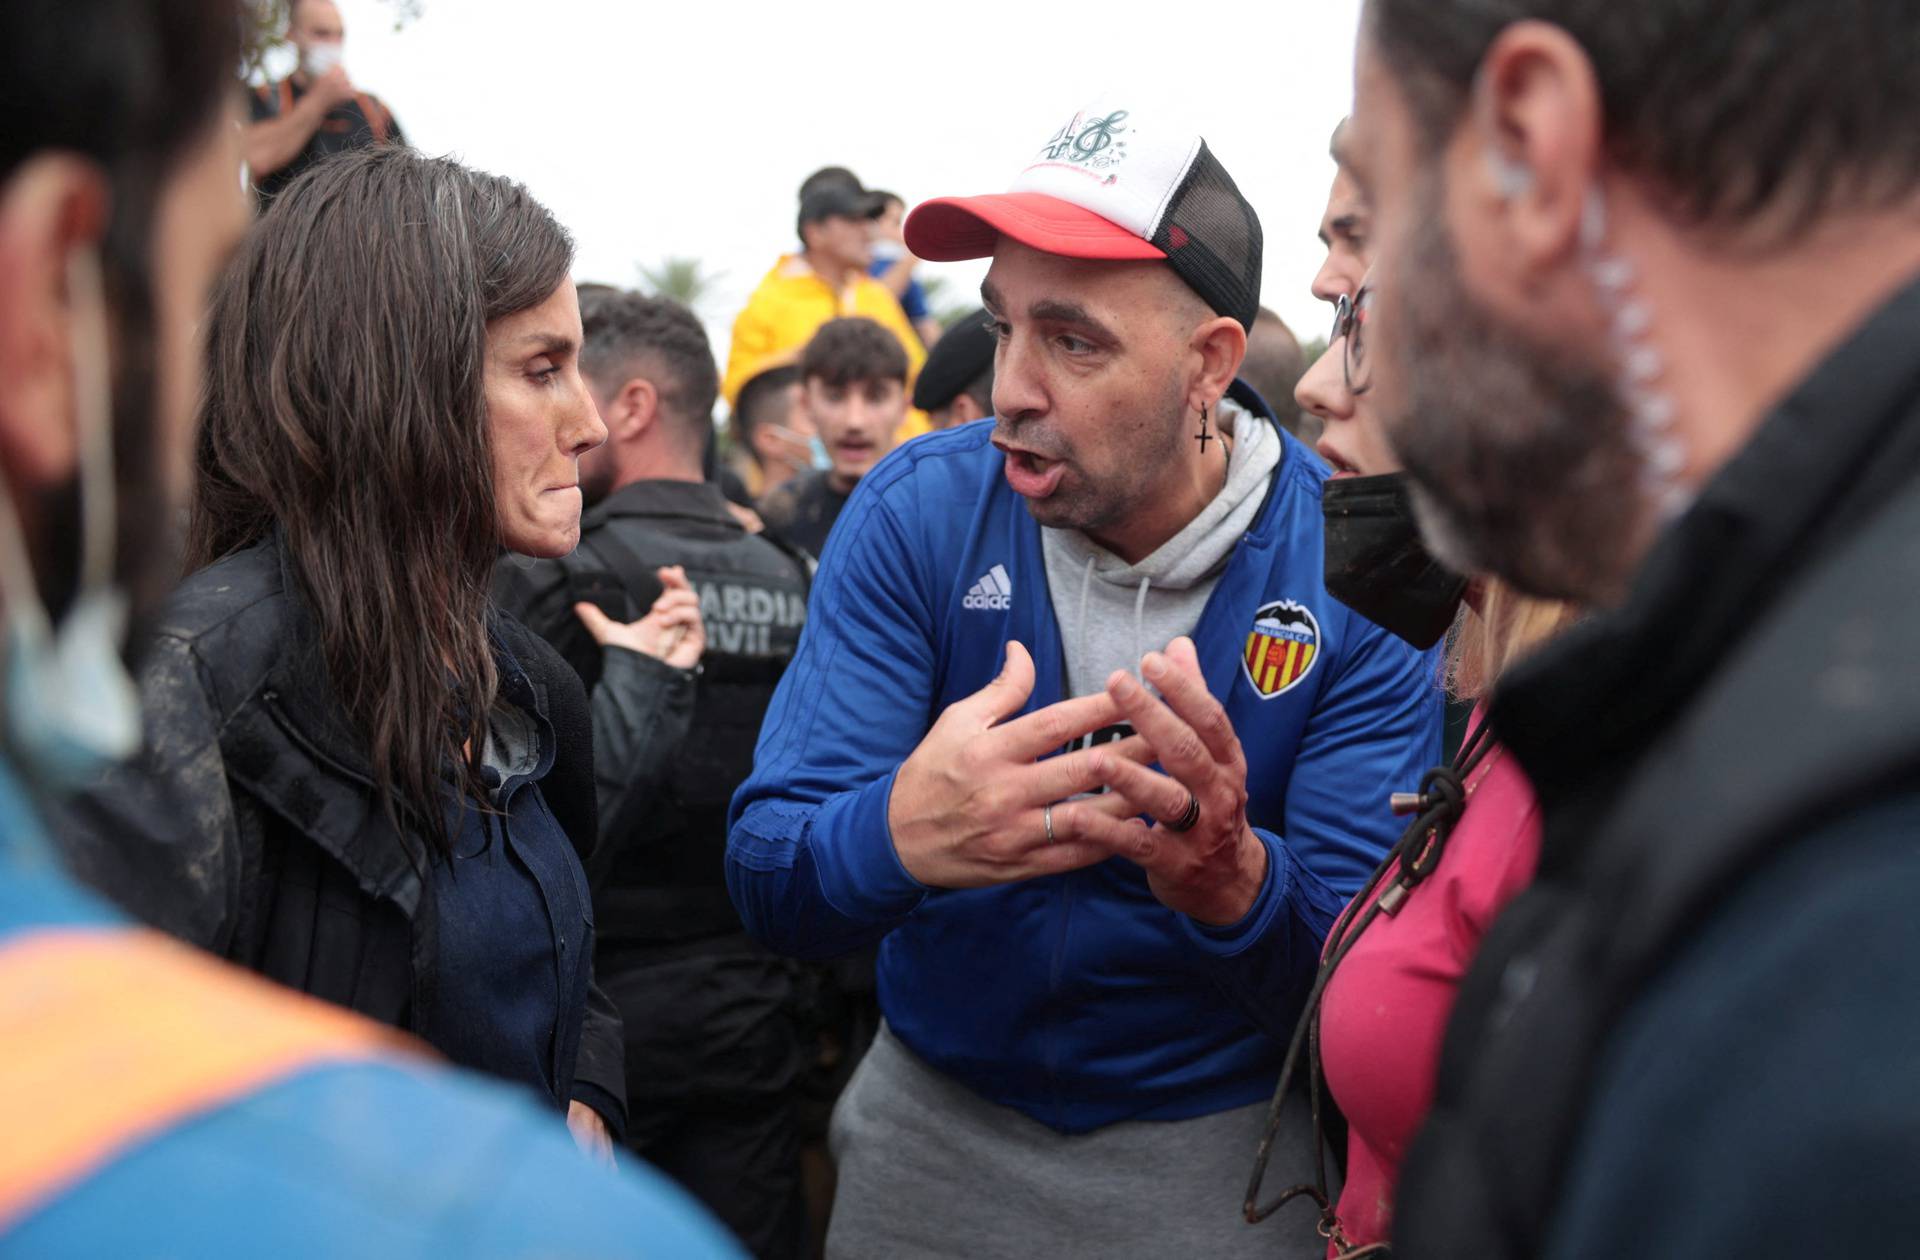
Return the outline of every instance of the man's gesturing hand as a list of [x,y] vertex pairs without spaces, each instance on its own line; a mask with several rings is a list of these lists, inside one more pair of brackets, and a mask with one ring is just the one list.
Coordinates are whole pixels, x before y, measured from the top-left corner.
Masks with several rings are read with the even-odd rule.
[[[1163,653],[1149,653],[1141,662],[1144,678],[1161,692],[1162,702],[1126,671],[1116,671],[1108,681],[1107,694],[1157,758],[1165,773],[1156,772],[1130,758],[1098,758],[1093,768],[1097,779],[1162,823],[1146,834],[1089,831],[1090,840],[1110,833],[1110,850],[1143,866],[1153,894],[1165,905],[1210,925],[1229,925],[1249,912],[1266,875],[1267,852],[1247,822],[1246,761],[1224,707],[1208,692],[1191,639],[1180,637]],[[1198,819],[1187,832],[1170,828],[1189,812],[1190,801],[1198,804]]]
[[[1035,678],[1031,658],[1019,643],[1008,643],[1002,672],[983,689],[949,706],[900,768],[889,797],[888,822],[896,851],[906,870],[924,885],[947,888],[981,887],[1079,868],[1111,857],[1114,844],[1127,833],[1146,834],[1144,823],[1122,818],[1139,810],[1116,795],[1067,802],[1067,798],[1099,787],[1096,766],[1150,756],[1137,738],[1037,761],[1078,737],[1115,722],[1120,711],[1108,693],[1066,700],[1009,721],[1030,696]],[[1085,835],[1096,826],[1106,841],[1089,844]],[[1048,841],[1045,810],[1051,803],[1053,839]]]

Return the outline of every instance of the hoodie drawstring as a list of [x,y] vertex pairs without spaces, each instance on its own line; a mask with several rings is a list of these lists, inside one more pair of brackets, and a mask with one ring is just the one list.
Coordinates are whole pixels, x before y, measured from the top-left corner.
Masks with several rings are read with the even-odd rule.
[[1150,579],[1143,576],[1136,596],[1135,609],[1133,666],[1133,670],[1144,686],[1144,679],[1139,676],[1140,662],[1144,656],[1144,607],[1147,597]]
[[1096,558],[1089,554],[1083,573],[1083,579],[1076,630],[1075,661],[1085,661],[1091,586],[1096,562]]
[[[1075,636],[1074,661],[1085,661],[1089,623],[1090,594],[1096,563],[1095,556],[1089,556],[1084,569]],[[1139,662],[1145,655],[1144,624],[1144,608],[1150,586],[1150,578],[1143,576],[1137,591],[1134,609],[1134,650],[1131,671],[1140,679]]]

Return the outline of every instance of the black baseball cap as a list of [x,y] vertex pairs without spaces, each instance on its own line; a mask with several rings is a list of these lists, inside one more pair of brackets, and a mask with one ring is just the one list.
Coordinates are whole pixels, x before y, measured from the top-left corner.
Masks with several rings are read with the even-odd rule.
[[987,325],[987,313],[982,309],[969,313],[945,330],[931,348],[916,380],[911,400],[913,407],[925,411],[934,411],[948,406],[972,383],[992,368],[997,340]]
[[860,220],[870,220],[880,216],[884,208],[883,202],[871,193],[837,184],[830,184],[811,193],[801,201],[798,218],[798,227],[836,217]]

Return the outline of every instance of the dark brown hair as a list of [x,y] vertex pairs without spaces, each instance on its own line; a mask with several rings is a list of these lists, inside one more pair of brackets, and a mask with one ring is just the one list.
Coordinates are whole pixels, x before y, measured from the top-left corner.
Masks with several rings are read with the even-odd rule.
[[1428,152],[1439,153],[1465,107],[1480,61],[1501,30],[1521,20],[1539,20],[1562,27],[1585,48],[1599,82],[1608,150],[1616,162],[1656,179],[1682,222],[1740,227],[1765,218],[1791,236],[1830,211],[1892,207],[1920,192],[1920,129],[1910,125],[1920,107],[1920,74],[1915,74],[1915,7],[1912,0],[1847,0],[1826,4],[1754,0],[1369,0],[1364,23],[1419,118]]
[[897,380],[905,384],[909,368],[908,357],[898,338],[890,331],[873,320],[855,316],[830,320],[819,328],[802,352],[800,367],[803,380],[819,379],[829,386],[844,387],[869,381]]
[[488,323],[543,302],[567,279],[573,258],[572,239],[521,184],[385,145],[322,162],[278,196],[222,282],[209,324],[209,370],[190,524],[189,567],[199,568],[280,530],[315,618],[331,687],[367,745],[376,782],[397,827],[405,817],[443,847],[447,841],[444,772],[463,765],[468,794],[481,801],[479,762],[497,681],[488,631],[490,573],[501,547],[493,484],[484,378]]
[[749,379],[742,387],[731,414],[732,439],[736,447],[745,449],[757,465],[761,458],[751,441],[754,432],[764,424],[773,423],[784,425],[790,417],[786,390],[801,380],[798,363],[788,363],[761,372]]
[[663,406],[677,423],[681,444],[699,454],[712,432],[712,413],[719,385],[718,370],[707,335],[698,318],[685,306],[669,298],[645,296],[634,291],[597,288],[580,299],[584,340],[581,355],[581,369],[599,392],[610,393],[635,375],[645,376],[654,384]]

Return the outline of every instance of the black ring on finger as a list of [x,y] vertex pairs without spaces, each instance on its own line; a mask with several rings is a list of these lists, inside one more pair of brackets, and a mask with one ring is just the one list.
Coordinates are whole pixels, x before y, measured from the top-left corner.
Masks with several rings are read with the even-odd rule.
[[1169,830],[1175,832],[1186,832],[1192,829],[1200,819],[1201,811],[1197,796],[1189,789],[1189,804],[1179,819],[1162,824]]

